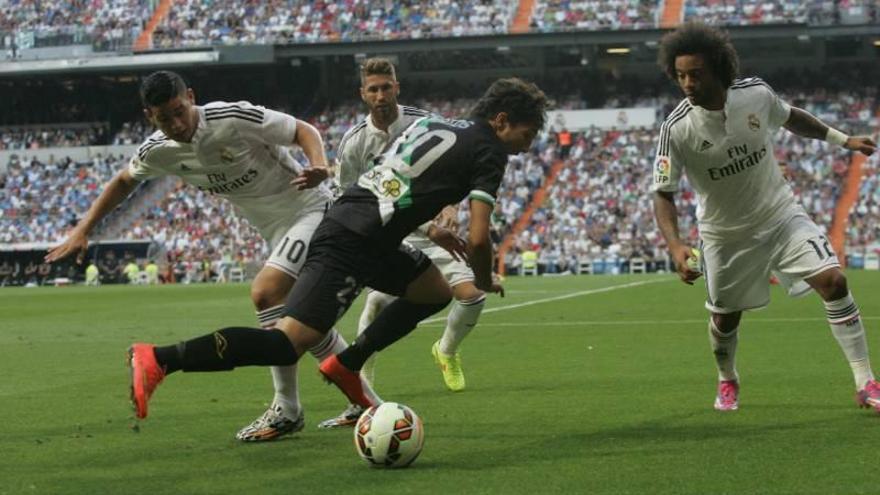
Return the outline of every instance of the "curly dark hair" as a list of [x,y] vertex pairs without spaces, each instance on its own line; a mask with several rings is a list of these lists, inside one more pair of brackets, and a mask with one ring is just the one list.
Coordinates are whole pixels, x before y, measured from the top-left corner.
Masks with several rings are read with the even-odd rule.
[[181,96],[185,94],[188,86],[184,79],[180,75],[175,72],[169,71],[158,71],[150,74],[143,79],[140,88],[140,95],[142,103],[145,108],[149,107],[162,105],[177,96]]
[[543,128],[546,118],[546,113],[549,101],[545,94],[534,83],[530,83],[514,77],[496,80],[478,101],[470,112],[471,117],[477,119],[491,120],[499,113],[504,112],[508,114],[508,120],[514,125],[523,123],[536,125],[538,129]]
[[667,34],[661,39],[658,60],[659,64],[671,79],[676,80],[675,60],[678,56],[687,55],[702,55],[706,63],[714,75],[726,86],[730,86],[738,74],[739,68],[739,62],[737,53],[726,31],[695,22],[690,22]]

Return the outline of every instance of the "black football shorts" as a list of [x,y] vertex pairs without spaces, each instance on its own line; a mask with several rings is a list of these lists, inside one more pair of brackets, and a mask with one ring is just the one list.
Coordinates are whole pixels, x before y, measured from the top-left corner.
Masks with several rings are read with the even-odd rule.
[[396,247],[381,247],[367,238],[346,228],[334,220],[325,217],[315,231],[310,243],[306,261],[285,305],[285,314],[312,328],[325,333],[342,317],[365,286],[391,295],[402,296],[409,284],[431,266],[431,260],[419,250],[404,243]]

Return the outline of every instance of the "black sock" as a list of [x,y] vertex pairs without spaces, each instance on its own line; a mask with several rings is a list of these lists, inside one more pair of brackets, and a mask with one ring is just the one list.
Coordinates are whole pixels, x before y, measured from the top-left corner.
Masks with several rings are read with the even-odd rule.
[[377,315],[375,319],[357,338],[348,348],[338,354],[337,358],[348,370],[359,371],[367,359],[374,353],[382,350],[410,333],[420,321],[440,311],[447,305],[449,301],[439,304],[416,304],[400,298],[393,302]]
[[155,355],[158,363],[165,368],[166,374],[180,370],[189,371],[220,371],[231,370],[236,367],[252,365],[267,366],[282,366],[295,364],[298,358],[293,346],[284,332],[276,329],[269,330],[235,327],[231,327],[178,344],[155,348]]

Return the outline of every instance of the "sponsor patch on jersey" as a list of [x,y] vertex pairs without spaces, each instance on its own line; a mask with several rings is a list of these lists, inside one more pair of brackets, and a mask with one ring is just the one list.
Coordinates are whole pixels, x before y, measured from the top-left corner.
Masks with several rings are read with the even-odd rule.
[[655,184],[669,184],[671,181],[671,165],[668,157],[661,156],[656,159],[654,167],[654,180]]
[[759,118],[754,114],[749,114],[747,118],[748,124],[749,129],[753,131],[758,131],[761,127]]

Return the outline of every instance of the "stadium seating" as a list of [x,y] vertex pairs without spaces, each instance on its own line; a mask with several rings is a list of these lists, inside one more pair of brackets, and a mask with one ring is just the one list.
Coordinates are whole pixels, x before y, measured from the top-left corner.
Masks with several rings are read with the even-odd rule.
[[816,25],[877,23],[877,3],[869,0],[845,0],[838,2],[823,0],[696,0],[685,3],[685,20],[698,19],[709,24],[717,25],[721,24],[734,26],[741,25],[801,23]]
[[104,144],[107,130],[106,126],[99,124],[87,125],[30,126],[18,128],[14,127],[0,128],[0,150],[24,150],[57,147],[71,147]]
[[[880,156],[875,155],[866,160],[863,166],[863,176],[857,202],[850,214],[846,236],[847,242],[847,250],[855,256],[864,258],[864,267],[876,269],[877,256],[880,255]],[[869,264],[869,260],[875,262]]]
[[100,192],[103,185],[126,160],[122,157],[100,157],[88,163],[75,163],[67,159],[56,162],[44,163],[35,160],[23,161],[16,158],[9,164],[5,174],[0,174],[0,243],[45,242],[54,242],[85,213]]
[[81,1],[43,0],[38,2],[23,0],[11,0],[0,3],[0,36],[9,57],[17,56],[14,50],[46,46],[76,44],[91,44],[97,49],[114,50],[130,46],[143,28],[145,22],[150,19],[155,2],[148,0],[99,0]]
[[154,33],[154,46],[161,48],[168,47],[250,43],[271,44],[322,42],[334,41],[345,42],[376,39],[407,39],[431,37],[506,33],[516,3],[499,0],[465,1],[442,0],[428,3],[416,2],[389,2],[377,0],[329,0],[316,2],[300,0],[288,0],[267,4],[243,4],[230,0],[224,0],[208,3],[192,0],[177,0],[159,28]]
[[543,32],[578,30],[625,29],[638,29],[655,28],[657,12],[659,2],[648,0],[607,0],[603,1],[563,0],[543,0],[537,2],[531,21],[531,30]]

